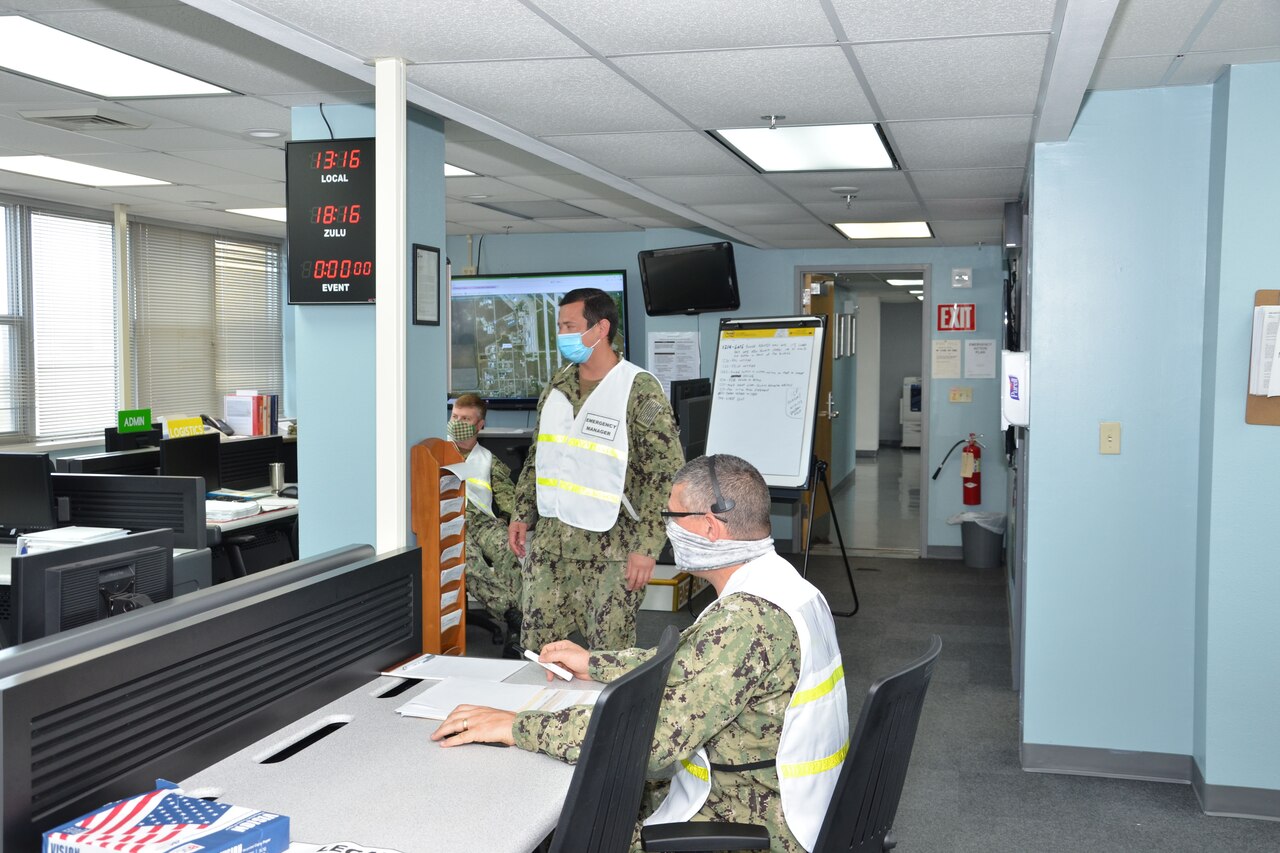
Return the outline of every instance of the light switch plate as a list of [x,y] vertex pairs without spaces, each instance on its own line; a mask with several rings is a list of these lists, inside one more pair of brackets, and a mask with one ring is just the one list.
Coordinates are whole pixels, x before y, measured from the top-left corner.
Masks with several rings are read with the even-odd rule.
[[952,288],[972,288],[972,268],[952,268],[951,272],[952,276]]
[[1119,422],[1100,422],[1099,443],[1099,453],[1108,455],[1121,454],[1121,426]]

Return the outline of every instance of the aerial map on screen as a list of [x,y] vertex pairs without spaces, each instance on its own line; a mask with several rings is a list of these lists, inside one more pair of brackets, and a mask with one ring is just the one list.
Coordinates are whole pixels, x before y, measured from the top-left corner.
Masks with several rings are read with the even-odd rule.
[[615,342],[616,347],[625,331],[625,275],[622,271],[453,277],[450,304],[450,397],[470,392],[492,401],[534,402],[562,362],[556,347],[558,300],[568,291],[591,286],[612,294],[619,308],[620,326]]

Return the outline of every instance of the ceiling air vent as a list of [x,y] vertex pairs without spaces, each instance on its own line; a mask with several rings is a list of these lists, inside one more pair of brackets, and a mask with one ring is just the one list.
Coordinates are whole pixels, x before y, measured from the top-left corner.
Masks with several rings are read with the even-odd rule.
[[75,132],[92,132],[106,130],[135,130],[148,128],[149,124],[109,113],[99,108],[77,108],[75,109],[23,111],[18,112],[26,120],[64,130]]

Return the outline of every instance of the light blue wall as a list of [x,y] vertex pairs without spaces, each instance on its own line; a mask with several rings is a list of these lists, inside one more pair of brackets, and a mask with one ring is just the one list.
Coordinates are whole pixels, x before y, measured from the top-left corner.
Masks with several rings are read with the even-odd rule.
[[[300,551],[304,557],[351,543],[375,542],[375,313],[372,305],[324,306],[290,306],[294,335],[294,382],[299,430],[299,489],[306,492],[306,511],[300,521]],[[444,238],[443,172],[443,126],[439,119],[411,109],[408,127],[409,240],[440,247]],[[410,442],[438,433],[445,418],[444,327],[408,327],[408,390],[407,412]],[[373,106],[339,105],[324,108],[335,138],[357,138],[374,135]],[[329,138],[329,130],[316,107],[298,107],[293,110],[293,140]]]
[[[1036,145],[1033,221],[1031,453],[1028,484],[1024,740],[1030,743],[1190,754],[1192,741],[1197,461],[1199,438],[1211,89],[1207,86],[1090,94],[1068,142]],[[1099,455],[1099,421],[1122,423],[1122,454]]]
[[[871,249],[765,250],[735,244],[735,258],[741,293],[741,309],[732,317],[797,314],[796,267],[932,264],[930,317],[937,299],[970,302],[978,305],[978,332],[968,335],[949,334],[945,337],[1000,339],[1002,327],[1002,269],[998,247]],[[599,234],[515,235],[486,235],[479,269],[483,273],[582,270],[624,268],[628,275],[631,352],[633,360],[643,364],[646,331],[700,330],[703,376],[712,375],[718,322],[722,315],[645,317],[636,254],[643,249],[700,243],[720,238],[700,232],[673,229]],[[992,452],[986,456],[983,509],[1002,511],[1006,501],[1003,459],[996,446],[999,423],[997,380],[935,381],[931,390],[930,465],[936,466],[951,443],[972,431],[985,433]],[[946,525],[945,519],[962,508],[957,468],[944,473],[937,482],[929,481],[928,543],[932,546],[960,546],[959,527]],[[951,267],[973,268],[973,290],[953,291],[949,284]],[[491,412],[489,423],[495,426],[527,425],[530,417],[523,413]],[[974,388],[973,404],[953,404],[946,401],[949,388],[959,383]],[[467,257],[465,237],[451,236],[447,246],[456,271]],[[849,416],[843,425],[852,430],[853,399],[844,404]]]
[[1280,574],[1273,534],[1280,511],[1280,427],[1244,423],[1244,405],[1254,291],[1280,288],[1271,273],[1277,241],[1276,199],[1280,197],[1280,161],[1275,154],[1280,132],[1280,64],[1233,66],[1214,88],[1213,147],[1211,162],[1208,295],[1204,317],[1205,350],[1198,524],[1195,719],[1195,757],[1207,784],[1280,789],[1280,728],[1276,724],[1276,709],[1280,707]]

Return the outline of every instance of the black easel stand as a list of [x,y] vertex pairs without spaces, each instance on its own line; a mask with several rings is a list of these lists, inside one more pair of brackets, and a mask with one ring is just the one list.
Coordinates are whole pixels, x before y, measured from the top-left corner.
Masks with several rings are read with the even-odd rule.
[[856,614],[859,610],[860,605],[841,531],[835,511],[827,476],[828,463],[815,457],[813,461],[813,475],[810,479],[811,489],[808,524],[803,565],[801,573],[807,580],[807,569],[811,547],[817,487],[819,479],[825,491],[831,515],[831,520],[835,530],[855,606],[849,611],[832,611],[834,616],[848,617]]

